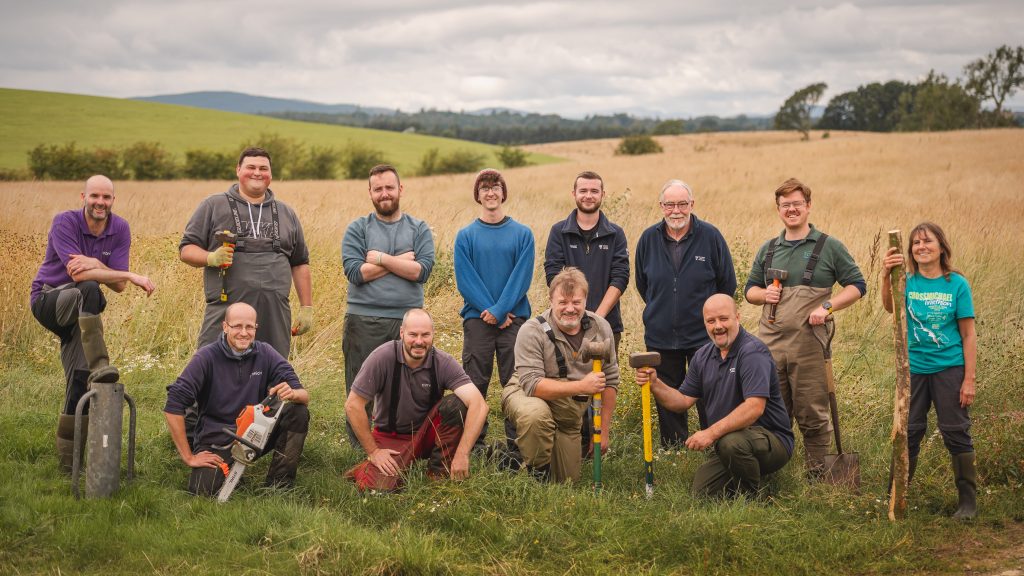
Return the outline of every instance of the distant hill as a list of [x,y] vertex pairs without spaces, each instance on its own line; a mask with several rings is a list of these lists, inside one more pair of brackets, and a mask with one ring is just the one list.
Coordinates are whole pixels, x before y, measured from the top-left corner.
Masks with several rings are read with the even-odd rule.
[[138,101],[154,102],[250,114],[268,114],[284,112],[299,112],[337,114],[345,114],[361,112],[373,115],[385,115],[394,113],[394,110],[375,107],[364,107],[352,104],[325,104],[302,100],[267,97],[228,91],[201,91],[178,94],[150,96],[131,98]]
[[[306,146],[343,148],[351,142],[382,150],[386,160],[407,171],[414,169],[428,150],[436,147],[443,156],[455,150],[466,150],[486,155],[488,165],[501,165],[494,156],[495,147],[478,143],[416,134],[408,134],[343,126],[291,121],[268,117],[133,100],[0,88],[0,123],[4,132],[0,142],[0,169],[19,169],[27,166],[27,153],[38,145],[56,145],[74,142],[80,147],[125,147],[140,141],[157,142],[181,160],[188,149],[235,153],[246,140],[253,140],[262,133],[271,133],[296,140]],[[556,162],[556,158],[539,154],[530,154],[529,161],[538,164]]]

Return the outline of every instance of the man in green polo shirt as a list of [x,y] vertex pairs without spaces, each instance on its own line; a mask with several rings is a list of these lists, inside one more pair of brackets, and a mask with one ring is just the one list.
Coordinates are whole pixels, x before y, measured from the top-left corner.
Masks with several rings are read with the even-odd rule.
[[[824,324],[828,316],[853,304],[866,293],[866,285],[861,272],[845,247],[840,241],[816,229],[808,220],[811,209],[811,189],[798,180],[791,177],[774,192],[779,215],[785,227],[782,233],[764,244],[755,257],[745,290],[745,297],[751,304],[764,305],[757,335],[771,350],[777,367],[782,395],[791,416],[795,419],[803,437],[806,469],[813,480],[822,471],[831,440],[832,425],[830,418],[823,346],[812,333],[813,326]],[[773,285],[769,269],[785,270],[789,274],[779,287]],[[773,304],[777,308],[774,322],[769,317]],[[833,295],[833,286],[838,283],[842,288]]]

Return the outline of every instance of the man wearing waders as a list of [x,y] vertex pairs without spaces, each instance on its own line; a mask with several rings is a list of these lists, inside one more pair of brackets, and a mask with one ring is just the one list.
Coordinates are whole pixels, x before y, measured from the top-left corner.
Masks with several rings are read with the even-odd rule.
[[[254,147],[243,150],[236,168],[238,182],[227,191],[205,199],[190,218],[179,246],[180,260],[192,266],[204,269],[205,314],[197,348],[216,341],[220,336],[224,312],[231,303],[244,302],[254,307],[261,321],[256,339],[268,343],[282,356],[288,358],[291,334],[301,335],[311,329],[313,318],[311,280],[308,252],[299,220],[291,208],[276,199],[269,187],[272,180],[271,159],[268,151]],[[289,295],[293,282],[301,306],[297,318],[292,322]],[[233,247],[216,236],[224,229],[235,234]]]
[[81,196],[83,208],[59,213],[55,216],[49,233],[44,260],[31,286],[30,304],[33,315],[41,325],[60,337],[61,360],[65,376],[65,403],[58,420],[56,447],[60,469],[70,473],[74,443],[74,413],[77,404],[91,382],[114,383],[119,379],[117,368],[110,366],[100,315],[107,305],[100,284],[116,292],[122,292],[130,281],[150,295],[156,287],[149,278],[128,271],[131,238],[128,222],[110,212],[114,199],[113,183],[106,176],[96,175],[87,180]]
[[[423,221],[401,211],[400,200],[403,189],[396,169],[389,165],[377,165],[369,171],[368,192],[375,211],[352,221],[346,230],[341,247],[343,270],[349,282],[346,296],[347,305],[343,329],[342,352],[344,357],[346,396],[350,391],[364,361],[377,347],[398,338],[403,316],[410,309],[423,307],[424,299],[423,285],[428,279],[434,263],[434,242],[429,226]],[[361,446],[350,424],[346,421],[348,437],[353,446]],[[372,405],[369,401],[366,406],[368,419]]]
[[[763,306],[758,335],[771,351],[777,367],[782,395],[790,415],[795,419],[803,437],[806,468],[811,481],[821,474],[832,434],[823,348],[811,330],[813,326],[824,324],[828,316],[853,304],[866,293],[866,285],[861,272],[845,247],[840,241],[818,230],[808,222],[811,206],[811,189],[798,180],[790,178],[775,191],[777,210],[785,228],[781,234],[765,243],[755,257],[745,290],[746,300],[752,304]],[[843,288],[833,296],[833,286],[837,283]]]

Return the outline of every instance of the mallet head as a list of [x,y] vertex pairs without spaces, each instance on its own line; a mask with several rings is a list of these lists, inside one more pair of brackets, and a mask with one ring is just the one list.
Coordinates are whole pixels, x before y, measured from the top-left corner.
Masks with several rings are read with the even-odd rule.
[[629,366],[635,369],[656,367],[660,365],[661,361],[661,354],[658,352],[641,352],[637,353],[631,353],[629,357]]
[[767,278],[772,281],[785,281],[788,277],[788,271],[783,269],[772,268],[768,268],[766,271]]
[[610,342],[601,340],[594,340],[583,343],[581,352],[581,356],[584,361],[594,361],[598,360],[606,362],[612,358],[612,352]]

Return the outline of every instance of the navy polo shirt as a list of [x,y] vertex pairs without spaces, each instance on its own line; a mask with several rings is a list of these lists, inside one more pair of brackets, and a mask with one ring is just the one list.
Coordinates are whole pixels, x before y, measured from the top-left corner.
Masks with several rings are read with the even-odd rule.
[[[721,357],[720,350],[712,343],[706,344],[695,353],[679,391],[687,396],[704,399],[709,426],[726,417],[748,397],[762,397],[767,399],[764,412],[753,425],[762,427],[774,433],[785,446],[791,456],[794,445],[794,438],[789,417],[782,399],[775,364],[767,346],[740,326],[740,330],[725,359]],[[741,387],[737,385],[736,364],[741,356],[740,369]]]

